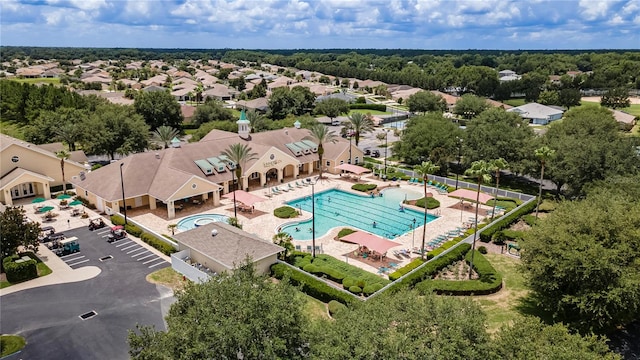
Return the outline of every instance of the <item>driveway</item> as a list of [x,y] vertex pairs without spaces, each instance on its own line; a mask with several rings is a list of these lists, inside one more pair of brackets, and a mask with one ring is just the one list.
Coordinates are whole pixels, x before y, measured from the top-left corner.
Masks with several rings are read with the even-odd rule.
[[[66,236],[78,236],[81,252],[61,258],[72,268],[91,265],[101,268],[101,273],[95,278],[80,282],[34,288],[2,296],[0,311],[0,333],[20,334],[26,338],[27,344],[24,350],[6,359],[128,359],[127,332],[138,324],[153,325],[157,329],[165,329],[163,315],[174,300],[171,291],[167,288],[149,283],[145,279],[147,274],[170,265],[169,263],[129,240],[124,239],[112,244],[105,242],[106,228],[93,232],[82,228],[65,231]],[[96,315],[84,319],[79,316],[93,311]]]

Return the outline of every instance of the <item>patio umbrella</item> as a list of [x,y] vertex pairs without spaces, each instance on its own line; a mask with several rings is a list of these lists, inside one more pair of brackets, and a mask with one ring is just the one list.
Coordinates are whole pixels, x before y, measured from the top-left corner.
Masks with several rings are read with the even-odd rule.
[[41,213],[44,213],[55,209],[54,208],[53,206],[46,206],[42,208],[38,211]]
[[70,204],[69,202],[69,206],[75,206],[84,204],[81,202],[83,201],[77,200],[72,201]]
[[59,199],[63,200],[71,198],[73,196],[66,194],[62,194],[57,196],[57,199]]
[[41,197],[38,197],[34,199],[33,198],[32,203],[40,203],[45,201],[45,199]]

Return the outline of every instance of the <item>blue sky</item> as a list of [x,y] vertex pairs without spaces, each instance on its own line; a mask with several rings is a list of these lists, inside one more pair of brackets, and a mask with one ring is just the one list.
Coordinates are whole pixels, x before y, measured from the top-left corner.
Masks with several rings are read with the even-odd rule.
[[445,0],[143,0],[0,0],[0,45],[100,47],[285,49],[294,48],[391,48],[436,49],[640,49],[640,0],[607,1],[595,0],[477,0],[467,1]]

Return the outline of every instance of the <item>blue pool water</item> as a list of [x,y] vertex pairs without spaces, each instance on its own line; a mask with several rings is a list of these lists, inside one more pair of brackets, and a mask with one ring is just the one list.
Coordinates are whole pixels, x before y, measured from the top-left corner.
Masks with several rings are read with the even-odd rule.
[[176,228],[180,231],[185,231],[190,230],[198,226],[204,225],[208,223],[215,222],[228,222],[229,217],[224,215],[218,214],[203,214],[199,215],[195,215],[187,217],[179,221]]
[[[334,189],[321,192],[315,195],[315,227],[316,237],[322,236],[335,227],[349,226],[357,228],[388,238],[394,238],[411,231],[415,220],[415,228],[423,226],[424,212],[406,209],[399,211],[401,202],[406,199],[411,200],[422,198],[422,193],[404,190],[397,188],[391,188],[383,191],[383,197],[366,197]],[[310,218],[309,220],[284,226],[281,231],[288,233],[296,240],[307,240],[312,239],[312,222]],[[312,212],[311,196],[307,196],[286,203],[295,208],[299,208],[305,211]],[[438,217],[429,214],[427,223]],[[372,226],[375,221],[376,227]]]

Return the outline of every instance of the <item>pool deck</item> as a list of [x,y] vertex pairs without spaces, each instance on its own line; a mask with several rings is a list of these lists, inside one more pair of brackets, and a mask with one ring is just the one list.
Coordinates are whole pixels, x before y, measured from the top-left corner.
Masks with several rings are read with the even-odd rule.
[[[244,230],[266,240],[270,240],[280,227],[287,223],[307,220],[311,218],[311,213],[304,211],[301,217],[294,219],[280,219],[273,216],[274,209],[283,205],[287,202],[300,197],[311,195],[311,186],[295,187],[295,182],[291,182],[295,189],[275,195],[268,199],[265,195],[269,188],[254,191],[250,192],[267,200],[255,204],[256,213],[252,214],[245,213],[238,210],[238,218]],[[450,198],[446,195],[441,195],[429,188],[432,194],[441,204],[440,208],[430,211],[430,215],[436,213],[440,218],[427,223],[426,243],[439,235],[463,226],[464,222],[475,215],[475,206],[469,207],[465,210],[460,210],[449,208],[459,203],[458,199]],[[333,229],[323,236],[316,238],[316,246],[321,246],[322,252],[343,260],[347,261],[346,254],[353,253],[359,245],[334,240],[342,226]],[[409,232],[392,240],[398,243],[397,247],[390,249],[388,253],[388,261],[395,262],[399,266],[403,266],[420,255],[412,254],[410,258],[393,256],[393,250],[409,249],[421,246],[423,227],[418,227],[414,232]],[[135,215],[133,219],[161,234],[169,234],[168,225],[177,223],[185,217],[179,218],[168,221],[150,213]],[[346,181],[338,175],[324,174],[326,178],[315,185],[315,193],[333,188],[356,193],[351,188],[353,182]],[[375,183],[380,187],[391,185],[422,193],[423,185],[410,185],[406,181],[396,182],[382,182],[372,176],[368,175],[363,177],[361,183]],[[202,213],[220,214],[233,217],[233,200],[223,199],[220,206]],[[348,263],[372,272],[376,273],[378,268],[349,257]],[[298,245],[304,250],[312,244],[311,240],[294,241],[294,245]],[[422,211],[422,209],[404,205],[407,207]],[[481,209],[489,209],[488,206],[481,205]],[[278,188],[288,187],[286,183]],[[481,216],[478,221],[483,221]]]

